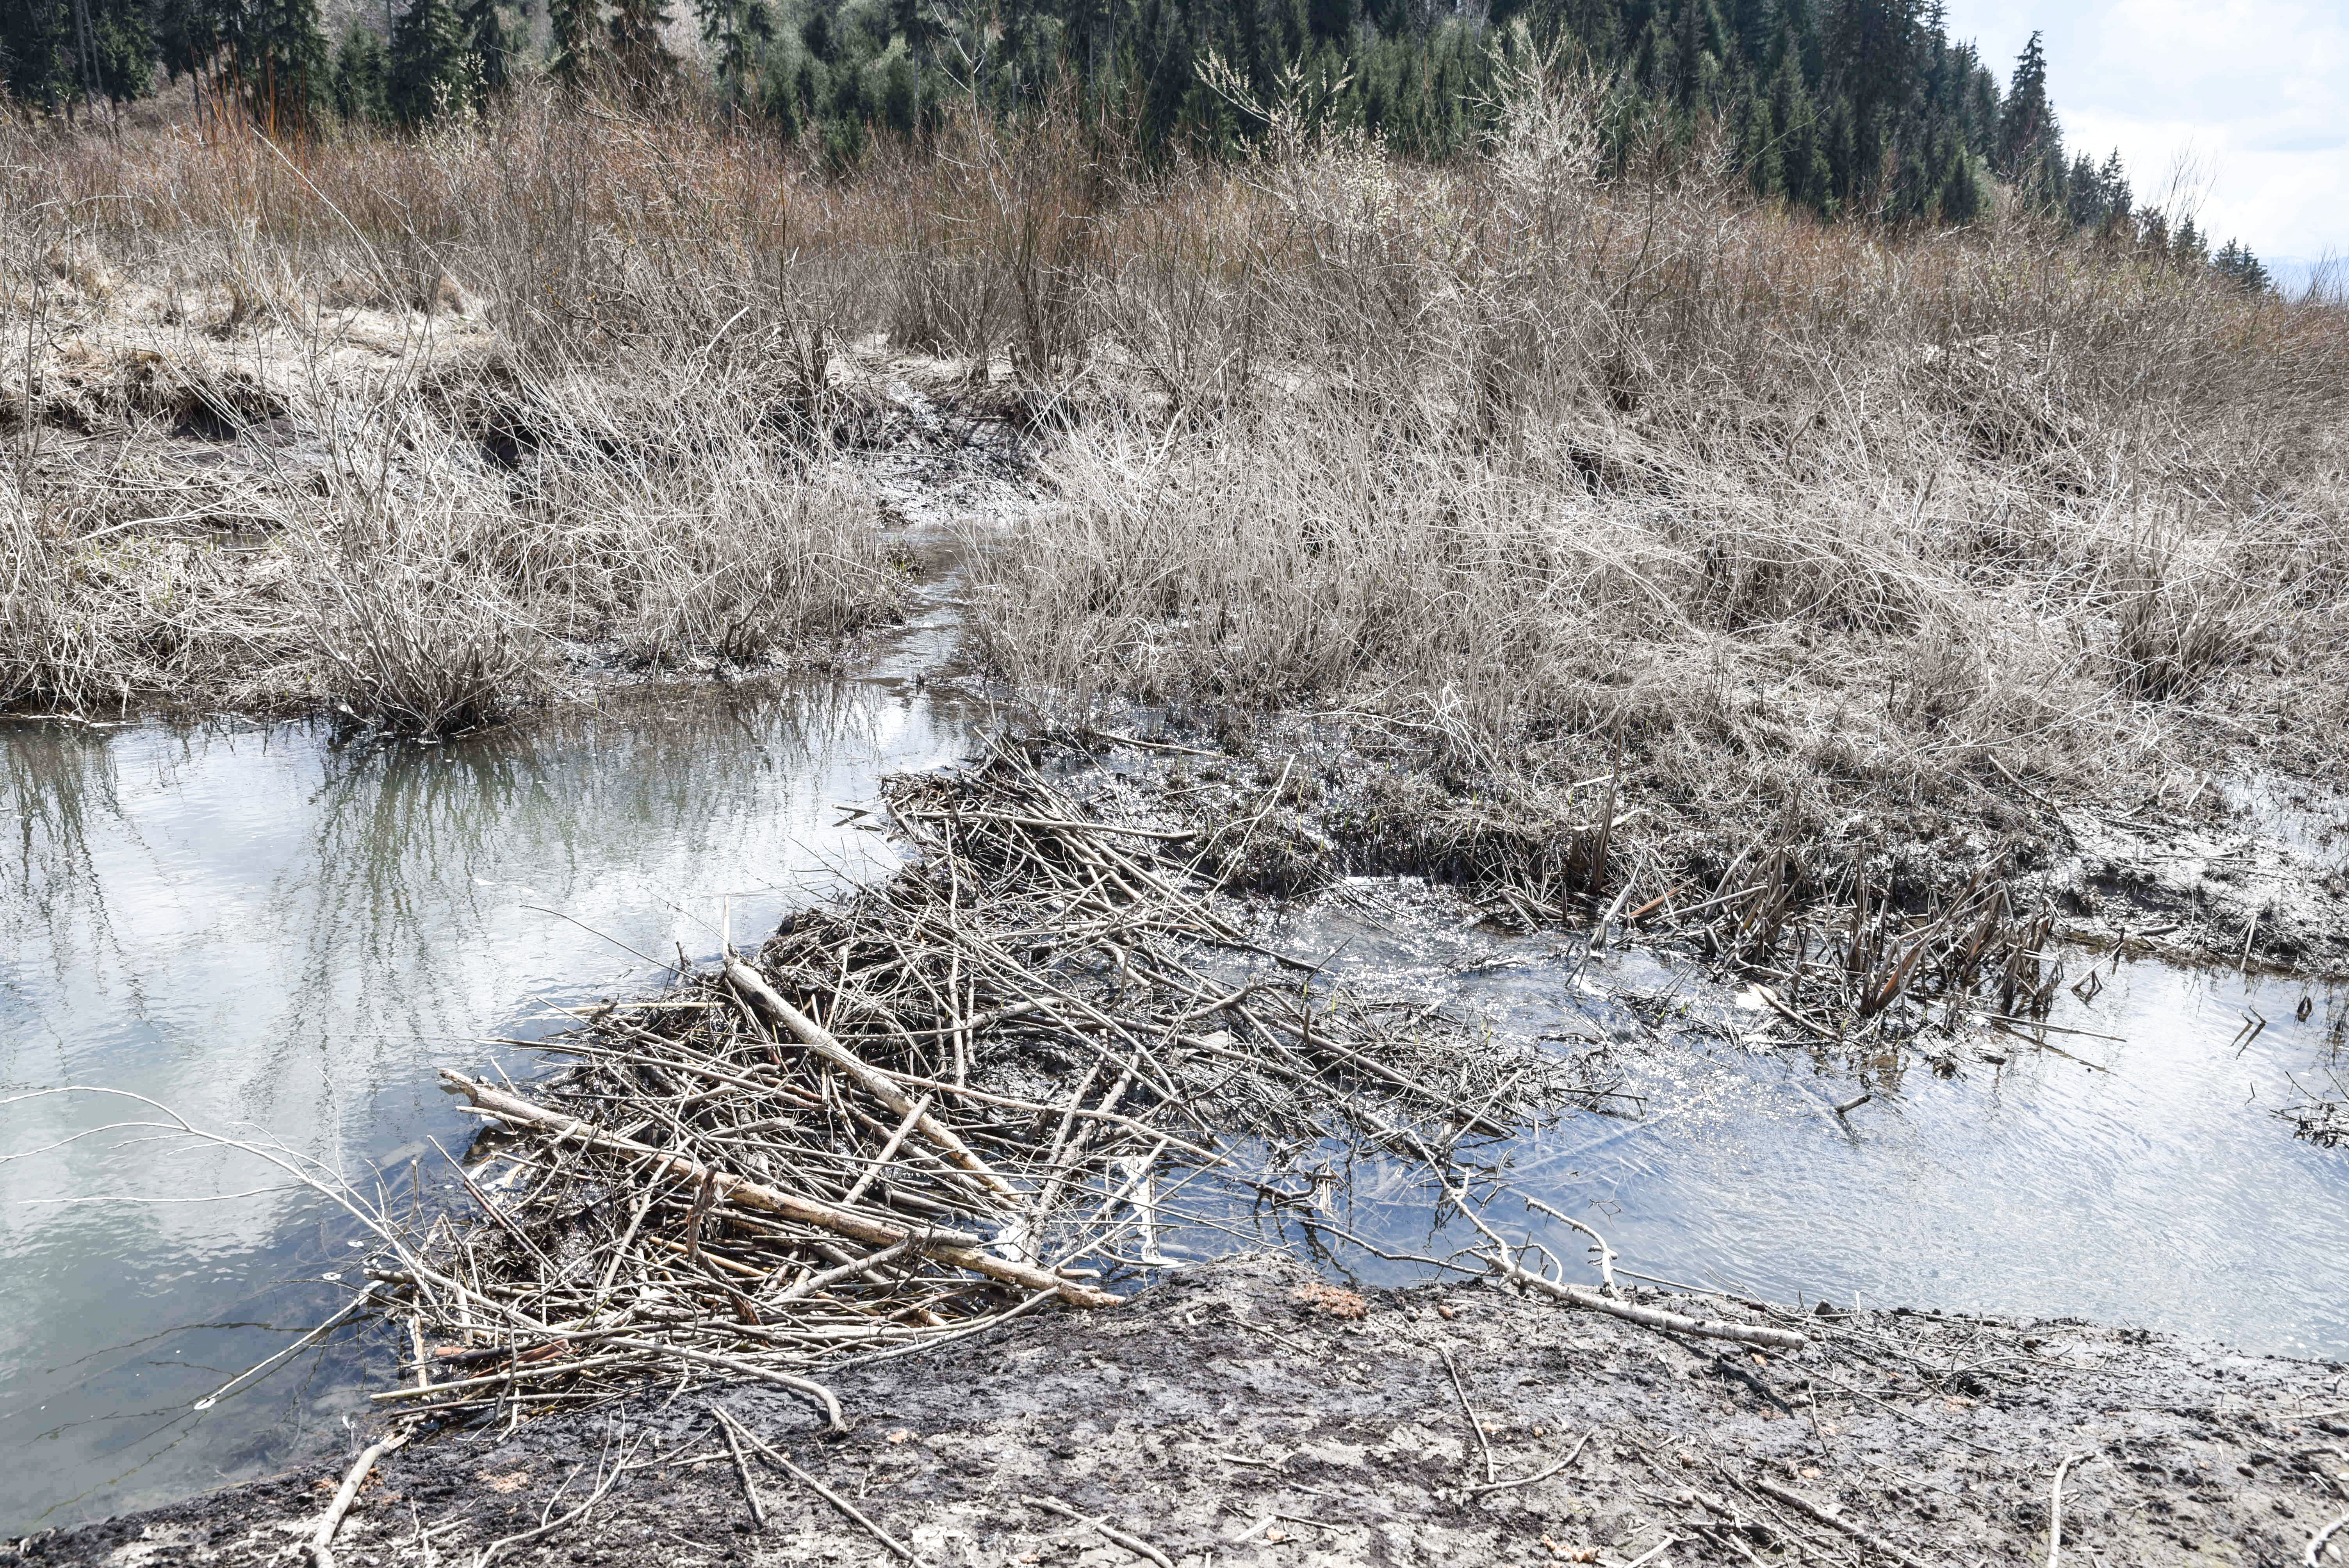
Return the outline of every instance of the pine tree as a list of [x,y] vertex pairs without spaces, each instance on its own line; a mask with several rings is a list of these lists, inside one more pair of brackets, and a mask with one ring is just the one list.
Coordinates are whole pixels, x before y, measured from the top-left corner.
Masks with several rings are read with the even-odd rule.
[[13,0],[0,10],[0,65],[5,65],[5,82],[10,97],[23,103],[53,112],[84,95],[87,89],[77,55],[77,29],[71,0]]
[[2081,152],[2074,157],[2064,182],[2064,211],[2075,228],[2086,228],[2100,225],[2106,212],[2105,191],[2097,167],[2086,153]]
[[[719,85],[730,104],[740,101],[768,42],[774,36],[773,16],[765,0],[696,0],[703,38],[715,46],[715,65]],[[902,34],[919,26],[918,17],[899,17],[896,29]]]
[[1785,52],[1772,83],[1770,119],[1777,143],[1783,191],[1792,200],[1821,208],[1829,198],[1832,172],[1819,122],[1803,77],[1799,58],[1792,50]]
[[666,44],[665,32],[673,19],[665,0],[614,0],[605,27],[614,67],[624,84],[642,102],[666,96],[676,85],[679,62]]
[[1880,110],[1899,101],[1913,65],[1917,19],[1914,0],[1836,0],[1830,28],[1834,81],[1861,119],[1871,119]]
[[388,119],[388,57],[382,38],[371,28],[355,22],[346,32],[335,57],[330,97],[336,113],[347,121]]
[[498,0],[460,0],[455,15],[458,34],[469,57],[469,67],[477,103],[503,91],[511,79],[510,61],[513,45]]
[[599,0],[547,0],[550,37],[550,67],[559,81],[575,86],[597,54],[603,34]]
[[255,127],[271,135],[296,133],[327,105],[333,78],[327,48],[319,23],[316,0],[195,0],[164,14],[163,22],[171,37],[171,53],[208,76],[223,97],[234,97]]
[[2206,263],[2209,258],[2207,241],[2198,231],[2192,218],[2190,214],[2182,219],[2175,233],[2169,238],[2167,249],[2172,261],[2182,266],[2195,266]]
[[138,98],[150,90],[160,53],[146,0],[11,0],[0,8],[0,86],[15,100],[50,111]]
[[1951,149],[1949,164],[1941,181],[1939,197],[1940,217],[1943,222],[1955,225],[1970,224],[1980,216],[1982,205],[1981,186],[1974,170],[1974,158],[1961,146]]
[[2220,276],[2248,294],[2258,294],[2271,292],[2272,283],[2268,271],[2250,248],[2231,239],[2210,260],[2210,266]]

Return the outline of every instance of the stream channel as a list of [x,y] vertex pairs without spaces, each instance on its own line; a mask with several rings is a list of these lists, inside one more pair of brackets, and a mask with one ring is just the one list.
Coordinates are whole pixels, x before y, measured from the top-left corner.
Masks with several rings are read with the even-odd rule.
[[[893,848],[839,808],[870,801],[884,773],[947,764],[969,744],[972,717],[918,682],[953,634],[942,614],[916,624],[867,673],[843,683],[631,691],[439,747],[343,746],[312,724],[0,729],[0,773],[16,825],[0,895],[0,1080],[10,1098],[75,1083],[141,1093],[202,1127],[264,1139],[389,1181],[460,1150],[473,1126],[436,1087],[439,1068],[498,1061],[519,1078],[540,1059],[481,1039],[553,1033],[549,1009],[649,988],[679,952],[696,963],[764,934],[784,910],[897,863]],[[1844,1119],[1849,1072],[1740,1037],[1759,1018],[1686,961],[1633,949],[1582,957],[1577,938],[1492,936],[1464,925],[1456,904],[1412,882],[1357,882],[1281,919],[1281,938],[1369,991],[1417,995],[1563,1051],[1609,1047],[1640,1118],[1570,1114],[1496,1150],[1520,1187],[1606,1230],[1627,1270],[1793,1300],[1864,1301],[2140,1325],[2292,1356],[2349,1357],[2349,1151],[2301,1143],[2271,1111],[2338,1057],[2347,996],[2299,983],[2106,961],[2093,1001],[2064,1000],[2062,1055],[2014,1040],[2003,1063],[1970,1060],[1954,1078],[1915,1065]],[[305,1190],[275,1188],[254,1160],[115,1132],[58,1141],[152,1109],[80,1094],[14,1099],[1,1135],[0,1181],[0,1537],[85,1520],[274,1472],[341,1449],[379,1365],[339,1337],[204,1409],[198,1401],[347,1302],[357,1275],[353,1225]],[[1355,1229],[1426,1249],[1432,1212],[1406,1176],[1357,1168],[1330,1191]],[[1169,1252],[1232,1244],[1197,1232],[1168,1235]],[[1562,1258],[1582,1255],[1566,1231],[1534,1228]],[[2246,1008],[2270,1022],[2245,1041]]]

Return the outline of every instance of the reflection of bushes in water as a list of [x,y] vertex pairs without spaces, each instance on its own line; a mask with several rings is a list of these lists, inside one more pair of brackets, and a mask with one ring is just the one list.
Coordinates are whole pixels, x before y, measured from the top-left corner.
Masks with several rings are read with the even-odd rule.
[[595,707],[557,705],[518,723],[421,748],[339,744],[323,749],[313,861],[360,872],[367,884],[352,907],[404,903],[403,884],[462,877],[477,864],[569,865],[598,838],[626,838],[640,828],[673,833],[677,823],[721,824],[741,809],[743,772],[750,769],[793,774],[821,767],[831,747],[867,720],[865,701],[850,683],[774,681],[683,696],[657,689],[615,694]]
[[357,983],[377,1015],[427,1033],[451,1026],[442,1005],[465,957],[442,923],[414,917],[432,899],[447,900],[457,913],[476,896],[503,907],[523,883],[558,898],[562,879],[642,838],[674,848],[745,830],[744,774],[769,769],[790,776],[822,766],[830,748],[867,720],[871,709],[846,683],[769,681],[721,690],[617,692],[595,707],[554,705],[519,722],[426,746],[326,743],[319,749],[320,779],[310,801],[305,873],[277,887],[272,898],[285,929],[303,931],[309,948],[293,1005],[297,1015],[325,1016],[348,1006],[335,999],[337,988]]
[[21,952],[66,949],[71,923],[85,919],[91,947],[119,950],[92,841],[122,816],[115,762],[106,737],[59,725],[20,724],[0,727],[0,796],[10,802],[17,816],[0,885],[5,893],[0,924]]

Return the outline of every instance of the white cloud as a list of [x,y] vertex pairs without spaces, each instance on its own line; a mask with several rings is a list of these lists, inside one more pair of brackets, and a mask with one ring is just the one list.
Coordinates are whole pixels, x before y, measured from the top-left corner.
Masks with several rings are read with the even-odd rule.
[[2051,90],[2071,147],[2098,156],[2117,146],[2141,200],[2160,198],[2181,170],[2199,200],[2199,224],[2217,240],[2237,237],[2291,273],[2328,253],[2349,253],[2349,12],[2335,0],[1950,0],[1948,25],[1954,37],[1973,39],[2003,79],[2034,26],[2045,32]]

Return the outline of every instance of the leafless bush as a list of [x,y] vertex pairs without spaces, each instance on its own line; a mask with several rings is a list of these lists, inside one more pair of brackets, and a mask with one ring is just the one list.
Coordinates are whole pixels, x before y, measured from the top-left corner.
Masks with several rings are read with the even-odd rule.
[[[2326,624],[2349,569],[2341,521],[2349,334],[2334,304],[2252,299],[2186,271],[2009,214],[1961,232],[1886,232],[1745,200],[1704,150],[1633,149],[1627,175],[1601,170],[1596,125],[1610,92],[1520,49],[1485,156],[1435,168],[1393,158],[1298,110],[1257,159],[1141,166],[1103,127],[1061,110],[1019,127],[956,122],[926,147],[886,146],[848,180],[761,137],[622,106],[520,95],[487,122],[404,139],[360,135],[282,148],[161,123],[7,149],[13,289],[119,317],[146,288],[206,342],[326,332],[328,298],[409,321],[490,323],[495,350],[421,391],[452,430],[502,429],[521,449],[517,478],[450,469],[498,521],[461,554],[495,620],[652,662],[751,655],[823,640],[884,610],[889,575],[854,505],[792,486],[774,440],[820,444],[843,428],[843,377],[883,335],[984,382],[1003,364],[1080,422],[1058,464],[1068,504],[983,567],[982,647],[1038,701],[1081,708],[1143,695],[1237,721],[1278,710],[1367,714],[1395,733],[1435,737],[1447,767],[1498,767],[1523,785],[1587,777],[1617,735],[1689,818],[1742,799],[1830,824],[1851,804],[1971,799],[1991,765],[2104,789],[2178,748],[2203,713],[2276,726],[2271,670],[2289,669],[2302,707],[2335,703],[2349,641]],[[2301,719],[2292,745],[2313,766],[2345,727]],[[2115,519],[2163,518],[2154,554]],[[111,524],[91,502],[52,542]]]

